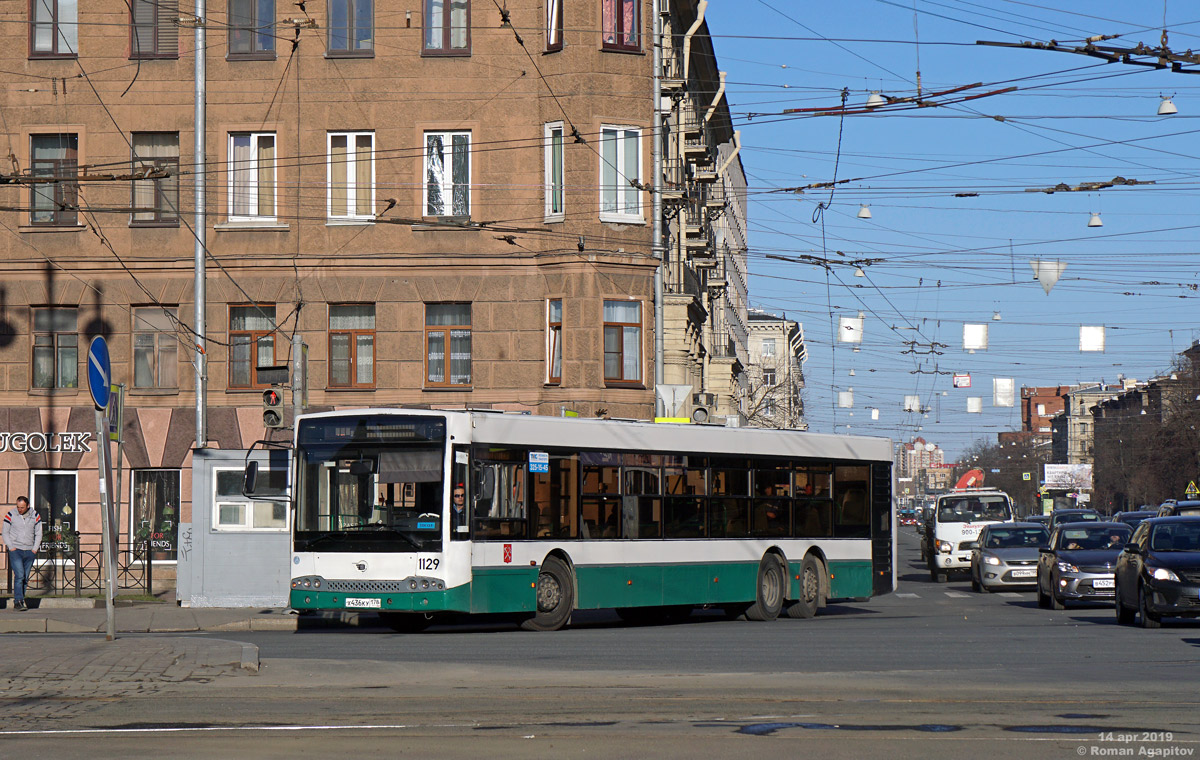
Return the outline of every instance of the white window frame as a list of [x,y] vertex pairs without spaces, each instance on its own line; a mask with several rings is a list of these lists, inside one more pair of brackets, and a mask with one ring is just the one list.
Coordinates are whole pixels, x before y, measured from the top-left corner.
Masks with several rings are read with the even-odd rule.
[[[544,176],[545,222],[559,222],[565,220],[565,154],[564,125],[563,121],[545,123],[544,134],[545,140],[544,163]],[[553,176],[554,168],[554,135],[556,130],[558,134],[559,144],[559,162],[558,212],[553,209],[555,192]]]
[[776,340],[773,338],[763,338],[761,344],[761,357],[774,357],[776,354]]
[[[546,304],[546,372],[545,383],[551,385],[562,385],[563,329],[563,297],[548,298]],[[554,322],[552,318],[552,306],[555,302],[559,304],[559,322]],[[556,377],[553,373],[555,357],[559,363],[559,373]]]
[[[346,137],[348,155],[359,137],[366,136],[370,138],[370,153],[369,168],[370,174],[368,207],[375,209],[376,187],[375,158],[375,133],[371,131],[329,131],[327,135],[327,219],[331,221],[352,221],[361,222],[374,220],[374,214],[335,213],[332,205],[334,188],[332,142],[335,137]],[[358,204],[357,189],[357,174],[358,166],[355,161],[346,160],[346,196],[348,209],[356,208]]]
[[[276,222],[278,211],[278,187],[279,142],[277,132],[245,132],[229,132],[227,149],[228,169],[228,221],[233,222]],[[235,202],[235,190],[234,141],[236,136],[249,135],[251,142],[250,158],[247,169],[250,175],[248,207],[257,208],[259,199],[257,147],[259,139],[269,136],[274,142],[274,164],[272,168],[272,186],[274,190],[272,201],[272,212],[269,216],[255,215],[238,215],[234,214]]]
[[[441,218],[469,218],[473,207],[472,190],[473,159],[472,154],[472,132],[468,130],[426,130],[423,134],[421,161],[421,176],[422,198],[421,212],[423,216]],[[444,212],[448,209],[453,210],[453,191],[455,184],[465,184],[467,188],[467,213],[465,217],[451,213],[429,214],[428,181],[428,152],[429,138],[432,134],[443,136],[442,151],[443,166],[447,168],[443,175],[441,190]],[[467,175],[465,183],[455,183],[453,176],[453,137],[457,135],[465,135],[467,139]]]
[[[632,187],[629,183],[630,178],[642,185],[642,127],[630,125],[601,124],[601,131],[599,155],[599,217],[601,221],[621,223],[644,223],[643,202],[640,189]],[[617,211],[605,210],[605,200],[606,188],[604,179],[607,160],[603,154],[608,131],[616,133],[618,138],[614,140],[617,154],[612,166],[616,170],[617,186],[611,190],[617,193]],[[635,163],[637,176],[632,179],[622,172],[621,167],[625,165],[627,137],[622,134],[631,131],[637,132],[633,143],[637,146],[637,155]],[[621,194],[627,189],[631,190],[636,201],[636,210],[632,212],[622,210]]]
[[[211,517],[210,532],[219,533],[239,532],[244,533],[289,533],[291,522],[291,510],[290,499],[284,503],[284,511],[283,527],[254,527],[253,522],[253,509],[256,504],[269,504],[274,505],[281,502],[269,501],[256,501],[242,497],[237,499],[217,496],[218,472],[231,472],[242,473],[244,468],[232,467],[214,467],[211,471],[211,485],[213,497],[213,509]],[[222,506],[242,506],[242,521],[238,524],[221,524],[220,515]],[[260,472],[260,479],[265,477],[265,471],[271,468],[263,468]],[[284,498],[289,495],[285,493],[279,497]]]

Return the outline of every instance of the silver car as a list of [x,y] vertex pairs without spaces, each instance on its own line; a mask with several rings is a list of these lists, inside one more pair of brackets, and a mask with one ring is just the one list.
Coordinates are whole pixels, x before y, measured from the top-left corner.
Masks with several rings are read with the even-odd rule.
[[991,591],[1009,588],[1031,588],[1036,586],[1039,550],[1046,545],[1049,537],[1048,531],[1040,523],[991,523],[982,529],[971,555],[971,586],[975,592]]

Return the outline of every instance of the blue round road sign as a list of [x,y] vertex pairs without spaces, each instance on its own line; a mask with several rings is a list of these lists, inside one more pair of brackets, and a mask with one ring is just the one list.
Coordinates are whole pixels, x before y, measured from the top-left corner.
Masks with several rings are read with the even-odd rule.
[[98,336],[91,341],[88,351],[87,361],[88,369],[87,373],[90,393],[97,408],[106,409],[109,403],[111,392],[111,372],[109,352],[105,338]]

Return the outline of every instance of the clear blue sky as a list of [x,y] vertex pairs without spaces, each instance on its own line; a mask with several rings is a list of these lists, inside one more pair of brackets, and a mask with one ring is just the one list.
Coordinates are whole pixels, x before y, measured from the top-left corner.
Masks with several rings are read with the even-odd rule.
[[[806,406],[811,430],[883,435],[902,441],[920,435],[955,456],[974,441],[1019,428],[1019,408],[992,407],[992,378],[1014,378],[1016,388],[1154,376],[1168,371],[1174,356],[1200,337],[1200,217],[1195,210],[1200,171],[1200,77],[1063,53],[976,46],[975,41],[1056,41],[1074,46],[1090,35],[1121,35],[1100,45],[1159,46],[1165,13],[1162,3],[991,0],[846,0],[837,4],[744,0],[710,3],[707,15],[742,148],[749,185],[751,304],[801,321],[808,345]],[[980,83],[957,97],[1016,87],[1012,92],[942,106],[838,116],[780,115],[784,109],[838,106],[845,87],[849,106],[863,106],[870,90],[894,97],[915,97],[918,58],[924,95]],[[1171,50],[1200,49],[1200,8],[1174,0],[1165,9]],[[862,311],[866,317],[861,352],[833,342],[833,323]],[[1031,258],[1066,261],[1066,271],[1048,296],[1033,278]],[[1156,184],[1050,194],[1026,190],[1109,180],[1118,177]],[[989,350],[969,353],[963,349],[963,323],[988,324]],[[1080,325],[1105,326],[1104,353],[1079,352]],[[830,202],[829,190],[779,191],[835,178],[839,184],[821,221],[813,222],[817,203]],[[904,395],[918,394],[928,414],[902,412]],[[953,389],[950,375],[931,372],[970,372],[972,389]],[[830,268],[768,257],[816,256],[834,262]],[[1173,96],[1178,115],[1157,117],[1160,95]],[[836,409],[837,392],[853,388],[854,409]],[[967,414],[968,396],[982,396],[983,413]],[[852,262],[866,259],[865,277],[855,277]],[[1088,228],[1089,213],[1100,212],[1103,227]],[[870,204],[871,220],[856,218],[861,204]]]

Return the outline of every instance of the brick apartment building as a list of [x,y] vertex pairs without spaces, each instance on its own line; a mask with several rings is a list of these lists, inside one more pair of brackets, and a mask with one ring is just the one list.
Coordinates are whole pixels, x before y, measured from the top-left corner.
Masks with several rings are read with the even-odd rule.
[[[231,462],[263,435],[259,366],[291,364],[294,335],[307,345],[308,409],[407,405],[647,418],[654,413],[656,252],[663,254],[665,379],[717,392],[728,409],[745,362],[745,181],[707,27],[696,19],[696,3],[663,1],[663,93],[652,93],[654,12],[651,0],[510,0],[503,15],[492,2],[426,0],[401,9],[369,0],[225,0],[209,2],[205,19],[203,164],[195,150],[196,20],[192,6],[168,0],[97,0],[87,3],[12,3],[0,10],[0,103],[9,159],[0,175],[0,433],[0,482],[6,504],[26,493],[58,534],[100,532],[94,422],[84,365],[88,341],[102,334],[111,348],[114,381],[126,384],[120,528],[123,544],[148,532],[160,537],[156,561],[177,559],[176,531],[202,509],[213,534],[285,533],[287,513],[245,500],[226,475],[193,501],[192,463],[197,451],[227,452]],[[206,262],[204,336],[197,336],[193,268],[199,239]],[[663,174],[652,176],[655,107],[663,108]],[[197,447],[196,366],[202,367],[207,401]],[[662,186],[663,238],[654,245],[655,186]]]

